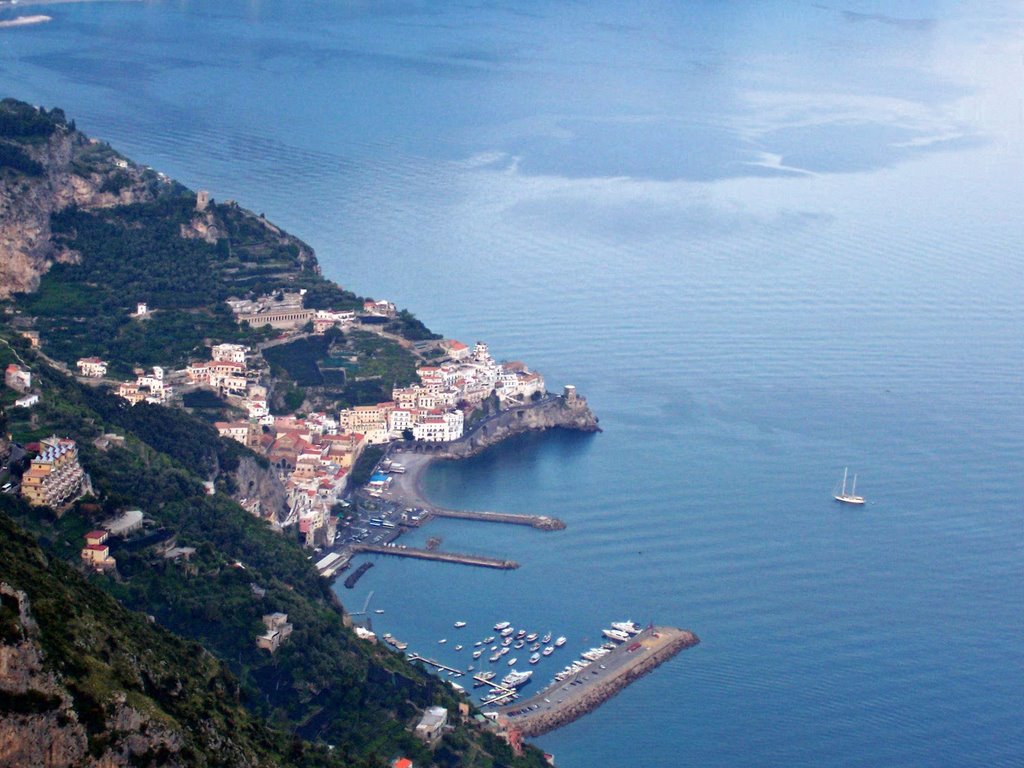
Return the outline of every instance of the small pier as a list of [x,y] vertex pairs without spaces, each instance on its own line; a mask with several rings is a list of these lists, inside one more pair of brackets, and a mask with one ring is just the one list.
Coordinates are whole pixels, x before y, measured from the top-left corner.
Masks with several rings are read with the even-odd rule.
[[518,562],[511,560],[503,560],[484,556],[445,552],[423,549],[406,547],[357,544],[352,547],[353,552],[359,552],[386,555],[444,562],[497,569],[508,570],[520,568]]
[[466,673],[462,670],[451,667],[435,660],[423,657],[416,653],[412,653],[407,657],[410,662],[419,661],[436,669],[452,673],[453,676],[461,677]]
[[564,522],[556,518],[542,515],[532,515],[483,511],[467,511],[432,508],[429,513],[434,517],[458,519],[529,526],[541,530],[549,531],[564,530],[566,526]]

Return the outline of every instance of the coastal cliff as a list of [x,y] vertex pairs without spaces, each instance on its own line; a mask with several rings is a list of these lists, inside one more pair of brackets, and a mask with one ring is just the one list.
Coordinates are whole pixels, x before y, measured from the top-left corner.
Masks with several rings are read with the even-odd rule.
[[169,188],[172,183],[150,170],[129,162],[105,144],[89,139],[66,122],[60,109],[43,114],[26,105],[7,99],[2,102],[3,118],[0,122],[0,298],[8,298],[12,293],[36,290],[42,275],[55,263],[74,262],[76,255],[56,245],[51,237],[51,215],[72,206],[87,210],[151,201],[162,188]]
[[551,396],[540,401],[504,410],[472,426],[463,437],[456,441],[439,444],[417,444],[412,451],[430,453],[439,458],[461,459],[473,456],[515,435],[527,432],[561,428],[584,432],[600,432],[598,420],[591,410],[585,398],[577,395],[572,397]]

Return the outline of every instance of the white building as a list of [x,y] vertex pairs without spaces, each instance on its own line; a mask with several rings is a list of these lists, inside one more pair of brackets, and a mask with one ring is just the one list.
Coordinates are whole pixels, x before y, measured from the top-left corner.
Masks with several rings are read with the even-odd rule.
[[223,361],[244,364],[246,360],[246,354],[247,348],[242,345],[225,343],[212,346],[211,357],[213,361]]
[[41,400],[38,394],[30,394],[15,400],[14,404],[16,407],[27,408],[31,408]]
[[82,376],[93,378],[100,378],[106,375],[107,371],[107,363],[97,357],[86,357],[78,360],[76,364]]
[[426,710],[415,728],[415,735],[429,745],[433,745],[437,743],[443,734],[443,730],[448,721],[448,713],[445,708],[438,706],[432,706]]
[[448,412],[433,412],[420,418],[413,428],[414,439],[429,442],[449,442],[459,438],[463,435],[464,419],[461,411],[456,410]]

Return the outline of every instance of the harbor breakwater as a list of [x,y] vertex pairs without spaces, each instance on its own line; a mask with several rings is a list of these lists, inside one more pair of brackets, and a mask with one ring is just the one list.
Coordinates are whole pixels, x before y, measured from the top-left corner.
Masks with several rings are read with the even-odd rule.
[[[532,715],[511,718],[503,713],[499,718],[499,724],[511,731],[515,731],[524,737],[536,737],[566,725],[590,713],[630,684],[647,674],[682,651],[700,643],[699,637],[691,631],[668,627],[655,627],[644,632],[650,639],[643,644],[654,643],[640,651],[635,659],[609,678],[593,682],[587,681],[584,690],[563,704],[539,711]],[[520,709],[534,699],[530,698],[527,702],[511,705],[506,711]],[[548,688],[533,698],[542,698],[550,692]]]

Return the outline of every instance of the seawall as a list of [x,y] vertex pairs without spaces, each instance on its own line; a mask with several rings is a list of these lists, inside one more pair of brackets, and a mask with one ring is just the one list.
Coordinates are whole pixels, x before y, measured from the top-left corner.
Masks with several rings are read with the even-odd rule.
[[[650,672],[682,651],[699,644],[700,640],[693,632],[669,627],[658,627],[644,631],[660,642],[648,652],[644,653],[612,677],[595,682],[587,681],[584,691],[563,704],[530,716],[510,718],[504,715],[498,721],[510,731],[516,731],[524,737],[535,737],[551,731],[577,720],[595,709],[633,682]],[[520,709],[536,698],[543,698],[551,689],[547,688],[525,703],[513,704],[506,708],[506,712]]]

